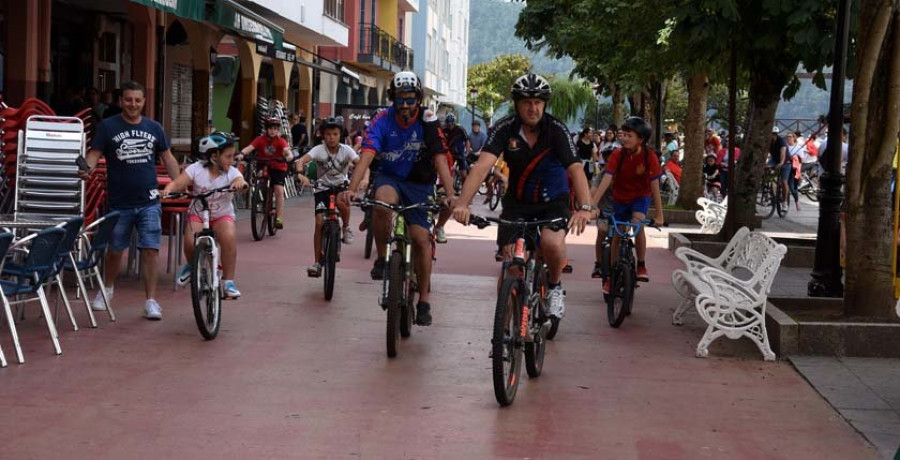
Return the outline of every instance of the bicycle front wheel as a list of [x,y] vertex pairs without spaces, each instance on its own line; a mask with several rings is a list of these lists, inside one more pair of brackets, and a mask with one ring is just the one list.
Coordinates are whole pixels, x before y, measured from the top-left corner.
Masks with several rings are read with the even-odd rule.
[[522,307],[522,284],[520,280],[515,278],[510,278],[503,281],[496,306],[492,342],[492,371],[495,396],[500,406],[507,406],[512,404],[516,395],[520,378],[523,350],[520,344],[521,340],[520,331]]
[[[533,334],[532,341],[525,343],[524,353],[527,375],[531,378],[535,378],[541,375],[543,366],[546,347],[546,340],[550,338],[547,324],[547,308],[545,295],[547,286],[547,277],[545,269],[539,269],[535,276],[535,288],[532,295],[533,302],[530,303],[531,307],[531,322]],[[551,330],[555,336],[556,331],[551,326]],[[558,330],[558,319],[555,324]]]
[[387,323],[386,334],[387,356],[392,358],[397,356],[400,336],[401,309],[406,308],[403,304],[403,286],[404,282],[403,278],[402,255],[399,251],[394,251],[391,255],[388,275],[389,279],[387,306]]
[[[784,193],[785,188],[780,182],[777,188],[777,193],[775,201],[777,206],[775,208],[779,217],[784,218],[788,213],[789,206],[789,202],[791,195],[789,190],[787,194]],[[786,197],[783,200],[782,197]]]
[[214,281],[216,268],[213,261],[213,248],[208,239],[201,239],[194,250],[191,271],[191,293],[195,319],[201,335],[207,340],[211,340],[215,338],[219,330],[221,317],[221,294],[219,288]]
[[275,207],[276,205],[276,198],[274,194],[274,187],[269,187],[266,199],[266,221],[268,233],[270,236],[274,236],[277,233],[278,229],[275,225],[276,215]]
[[267,193],[266,186],[255,186],[251,192],[251,227],[253,239],[259,241],[265,237],[267,216],[265,198]]
[[335,272],[336,263],[338,256],[339,235],[340,229],[337,228],[337,225],[328,225],[325,237],[324,236],[323,247],[325,255],[325,259],[323,264],[324,276],[324,291],[325,299],[331,301],[334,292]]
[[498,180],[496,180],[493,186],[493,192],[490,199],[489,203],[489,207],[492,211],[496,209],[499,204],[501,200],[502,194],[502,183]]
[[364,252],[364,257],[366,260],[370,259],[373,247],[374,239],[374,233],[371,228],[372,222],[371,213],[372,213],[371,209],[366,211],[365,220],[367,224],[366,229],[366,234]]
[[633,298],[635,284],[634,271],[627,263],[619,262],[611,274],[611,282],[610,293],[607,299],[607,305],[608,321],[611,327],[616,328],[620,326],[629,312]]

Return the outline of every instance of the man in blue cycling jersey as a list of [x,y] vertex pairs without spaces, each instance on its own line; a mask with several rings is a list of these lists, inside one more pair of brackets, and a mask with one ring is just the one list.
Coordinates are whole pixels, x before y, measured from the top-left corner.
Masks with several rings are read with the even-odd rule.
[[[437,176],[445,184],[452,184],[448,162],[448,149],[436,115],[421,106],[423,92],[420,80],[413,72],[403,71],[394,75],[389,88],[389,96],[393,102],[392,106],[378,114],[371,122],[361,152],[361,157],[355,169],[347,191],[342,193],[342,199],[348,201],[356,198],[356,192],[370,163],[377,157],[379,163],[378,172],[374,179],[375,199],[392,204],[409,205],[428,201],[433,197]],[[428,212],[419,208],[404,214],[413,246],[413,256],[418,283],[419,298],[417,303],[416,324],[426,326],[432,323],[429,300],[430,280],[432,265],[431,238],[432,219]],[[384,256],[390,232],[392,216],[389,210],[377,206],[373,213],[373,230],[378,255],[371,273],[372,279],[383,279],[386,263]]]
[[[454,204],[453,217],[465,225],[469,219],[469,206],[479,187],[491,170],[501,153],[509,167],[508,187],[502,201],[503,211],[500,218],[511,220],[538,220],[570,217],[570,180],[575,193],[577,207],[569,222],[569,227],[581,234],[590,217],[592,209],[588,182],[581,163],[577,157],[573,140],[565,125],[544,111],[553,90],[545,78],[535,74],[526,74],[517,79],[510,90],[515,106],[515,114],[498,121],[491,130],[477,162],[472,168],[461,195]],[[541,232],[541,251],[548,268],[550,314],[559,318],[564,315],[564,292],[561,285],[561,276],[567,261],[565,243],[566,232],[543,228]],[[515,228],[501,225],[498,229],[497,244],[504,250],[506,259],[512,259],[510,241],[514,237]]]

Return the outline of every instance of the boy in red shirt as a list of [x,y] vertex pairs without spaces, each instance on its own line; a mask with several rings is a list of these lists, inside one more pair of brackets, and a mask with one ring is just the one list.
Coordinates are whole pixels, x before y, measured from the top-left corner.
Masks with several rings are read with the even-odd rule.
[[[638,117],[629,117],[621,128],[622,133],[619,139],[623,146],[612,153],[607,163],[604,177],[592,195],[592,203],[598,204],[608,188],[612,186],[613,211],[616,220],[638,222],[646,218],[651,196],[655,207],[655,220],[657,225],[662,225],[664,221],[659,185],[659,179],[663,173],[660,166],[658,154],[645,145],[652,135],[652,129],[646,121]],[[635,238],[638,264],[637,271],[637,281],[648,282],[649,278],[645,263],[646,253],[646,233],[642,231]],[[610,265],[614,264],[618,253],[618,234],[612,240],[610,256]],[[609,278],[603,282],[603,293],[609,293]]]
[[[273,187],[273,193],[276,203],[276,218],[274,226],[279,229],[283,228],[282,212],[285,195],[284,189],[288,168],[288,163],[292,158],[292,152],[287,141],[280,136],[281,126],[281,120],[277,118],[268,118],[265,122],[265,134],[256,138],[240,152],[245,155],[255,151],[259,160],[271,160],[265,163],[268,170],[269,179]],[[284,158],[285,161],[270,161]]]

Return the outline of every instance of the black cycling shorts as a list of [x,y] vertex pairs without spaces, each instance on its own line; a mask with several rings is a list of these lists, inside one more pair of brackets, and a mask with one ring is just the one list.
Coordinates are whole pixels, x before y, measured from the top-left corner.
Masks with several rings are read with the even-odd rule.
[[[504,196],[502,203],[503,209],[500,216],[501,219],[510,220],[524,219],[525,220],[537,220],[552,219],[560,217],[568,219],[570,215],[569,196],[566,195],[545,203],[531,204],[524,204],[518,203],[515,199]],[[497,245],[502,248],[505,245],[513,243],[512,239],[516,236],[517,229],[512,226],[500,225],[497,234]],[[528,249],[533,251],[534,247],[533,241],[526,239]]]
[[348,189],[345,187],[340,187],[335,189],[319,191],[314,194],[315,214],[325,213],[328,210],[330,202],[330,197],[331,193],[338,194]]
[[278,169],[269,168],[268,171],[269,180],[272,185],[277,185],[284,186],[286,182],[287,171],[277,170]]

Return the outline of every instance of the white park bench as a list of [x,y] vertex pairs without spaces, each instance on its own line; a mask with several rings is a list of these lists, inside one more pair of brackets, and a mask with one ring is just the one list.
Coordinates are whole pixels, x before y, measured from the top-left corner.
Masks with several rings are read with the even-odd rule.
[[683,247],[676,250],[675,256],[685,263],[685,269],[673,271],[672,280],[676,290],[683,298],[673,315],[673,324],[683,324],[683,315],[692,303],[708,326],[705,333],[697,347],[697,357],[707,357],[709,344],[722,335],[734,339],[747,336],[757,345],[766,360],[775,360],[775,355],[770,348],[765,328],[765,309],[770,288],[787,248],[761,233],[752,233],[746,228],[741,228],[718,257],[711,258],[689,248]]
[[727,196],[723,201],[718,203],[703,197],[699,197],[696,202],[703,208],[695,212],[696,220],[701,224],[701,232],[714,234],[719,232],[724,225],[727,211]]

